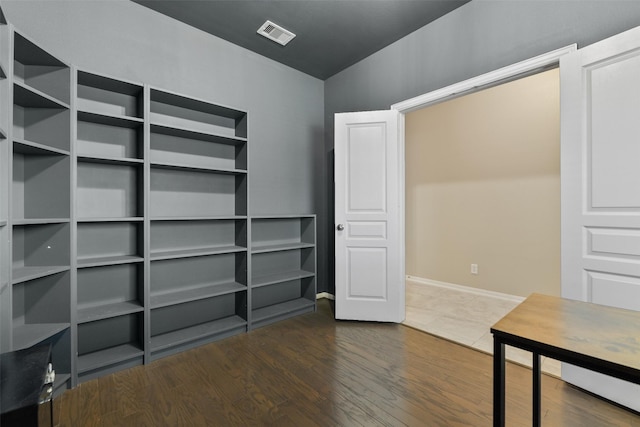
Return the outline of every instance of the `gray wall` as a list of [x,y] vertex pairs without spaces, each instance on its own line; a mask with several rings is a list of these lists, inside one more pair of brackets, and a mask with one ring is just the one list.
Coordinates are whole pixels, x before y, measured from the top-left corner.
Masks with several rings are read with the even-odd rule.
[[[59,58],[82,69],[153,86],[236,108],[249,111],[249,186],[250,215],[289,213],[311,214],[323,209],[314,195],[320,194],[324,184],[323,133],[323,82],[181,23],[130,1],[75,0],[32,1],[11,0],[3,2],[4,13],[17,30]],[[320,289],[325,288],[322,274],[318,281]]]
[[[325,81],[325,159],[328,177],[333,177],[333,133],[334,113],[339,112],[387,109],[393,104],[573,43],[582,47],[636,26],[640,24],[640,2],[611,0],[590,1],[584,0],[553,1],[531,0],[474,0],[449,14],[426,26]],[[327,178],[325,195],[327,210],[327,246],[333,249],[333,183]],[[328,277],[333,277],[333,256],[328,254]],[[334,286],[331,280],[328,290],[333,293]]]

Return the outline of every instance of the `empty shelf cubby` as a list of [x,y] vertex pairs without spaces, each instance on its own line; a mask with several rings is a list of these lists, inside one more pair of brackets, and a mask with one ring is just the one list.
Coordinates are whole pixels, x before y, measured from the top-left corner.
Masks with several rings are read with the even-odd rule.
[[295,249],[270,252],[256,253],[252,254],[252,271],[251,278],[252,287],[259,287],[289,280],[315,276],[316,267],[315,248],[307,248],[305,249]]
[[292,280],[273,284],[252,289],[251,308],[252,306],[251,323],[251,327],[256,328],[300,314],[314,311],[315,307],[315,277],[307,277],[307,278]]
[[12,289],[13,333],[13,348],[18,349],[30,347],[63,331],[69,327],[70,317],[70,271],[65,271],[58,273],[14,284]]
[[152,219],[163,218],[185,218],[247,215],[247,185],[246,174],[239,175],[188,170],[159,168],[152,168],[151,173],[149,209]]
[[[23,99],[19,98],[14,98],[13,114],[13,132],[12,137],[14,141],[25,141],[35,143],[52,149],[64,154],[69,154],[70,146],[70,113],[68,109],[57,105],[43,102],[38,102],[38,99]],[[19,94],[20,90],[15,90],[13,94]]]
[[77,82],[77,106],[80,111],[104,115],[112,117],[130,119],[134,121],[140,121],[143,117],[143,86],[114,79],[104,76],[82,71],[78,71]]
[[251,232],[252,252],[256,253],[308,247],[313,247],[315,244],[315,224],[313,216],[303,216],[301,217],[254,217],[251,222]]
[[77,247],[78,267],[90,267],[95,266],[143,261],[143,226],[142,221],[129,221],[95,222],[78,222],[77,229]]
[[79,269],[77,275],[77,301],[78,323],[85,323],[142,311],[143,307],[143,285],[144,279],[142,262],[132,264],[123,264]]
[[15,33],[14,40],[14,81],[29,87],[68,106],[70,102],[70,68],[65,64],[42,49],[20,34]]
[[13,284],[57,273],[61,271],[70,270],[70,244],[69,223],[57,224],[13,225],[12,251],[13,255],[12,276]]
[[90,157],[110,159],[119,159],[133,161],[143,161],[143,138],[142,123],[130,122],[119,123],[99,115],[78,112],[76,151],[79,157]]
[[150,161],[155,164],[172,164],[190,167],[214,170],[247,171],[247,145],[245,139],[230,138],[196,133],[158,125],[152,125],[150,143]]
[[155,359],[165,356],[246,331],[246,317],[247,297],[246,292],[242,291],[160,308],[151,310],[151,358]]
[[135,313],[79,324],[77,336],[78,344],[78,360],[77,367],[79,380],[84,381],[113,372],[142,364],[144,355],[143,346],[143,322],[141,313]]
[[14,145],[13,165],[12,202],[12,216],[16,222],[32,219],[48,220],[53,222],[66,219],[68,222],[70,215],[70,157],[63,155],[42,155],[22,154],[22,147]]
[[247,252],[239,252],[216,255],[187,258],[169,259],[151,262],[151,278],[150,301],[152,309],[211,297],[246,290],[247,280]]
[[104,163],[97,161],[78,161],[77,168],[77,180],[76,203],[77,214],[79,219],[114,218],[134,218],[143,216],[142,165],[128,165]]
[[187,220],[177,221],[152,221],[150,243],[152,259],[157,259],[177,257],[182,257],[240,251],[245,251],[247,246],[246,235],[246,220],[222,219],[218,220],[201,220],[191,221]]
[[150,99],[150,119],[152,124],[197,133],[230,137],[247,138],[246,113],[242,111],[226,107],[168,92],[152,89]]

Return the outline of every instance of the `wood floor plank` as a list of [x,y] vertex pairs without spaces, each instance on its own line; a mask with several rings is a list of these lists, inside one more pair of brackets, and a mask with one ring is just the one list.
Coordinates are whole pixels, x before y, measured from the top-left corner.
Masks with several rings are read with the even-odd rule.
[[[72,427],[93,426],[274,426],[283,427],[346,426],[490,426],[492,413],[492,357],[485,354],[401,325],[335,321],[330,303],[320,301],[318,312],[297,317],[137,367],[87,382],[65,393],[55,401],[55,425]],[[611,404],[566,384],[556,378],[543,375],[542,390],[543,426],[607,426],[640,427],[640,415]],[[507,367],[506,417],[508,426],[529,426],[531,422],[531,370],[508,362]]]

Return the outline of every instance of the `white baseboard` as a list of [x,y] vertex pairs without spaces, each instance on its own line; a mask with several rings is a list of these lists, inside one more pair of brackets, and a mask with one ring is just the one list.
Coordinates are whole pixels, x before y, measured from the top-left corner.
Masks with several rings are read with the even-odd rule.
[[407,275],[406,279],[417,283],[451,289],[478,295],[502,299],[519,303],[526,299],[523,297],[504,293],[455,284],[428,279]]
[[321,299],[325,298],[331,300],[335,300],[335,296],[334,295],[327,292],[321,292],[316,295],[316,299]]

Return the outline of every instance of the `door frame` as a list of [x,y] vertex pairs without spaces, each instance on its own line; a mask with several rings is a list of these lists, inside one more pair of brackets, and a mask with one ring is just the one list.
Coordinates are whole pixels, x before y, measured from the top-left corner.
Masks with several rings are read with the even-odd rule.
[[[560,67],[560,58],[577,50],[577,44],[572,44],[534,57],[469,79],[446,87],[393,104],[389,109],[398,111],[402,116],[402,121],[404,124],[404,117],[407,113],[456,98],[516,80],[551,69]],[[402,136],[398,142],[398,149],[400,156],[399,180],[401,187],[405,189],[405,140],[403,127]],[[402,265],[404,266],[406,262],[404,243],[405,239],[405,198],[403,193],[400,199],[399,214],[402,247]],[[406,269],[402,268],[403,274]],[[406,280],[406,276],[401,279]]]

